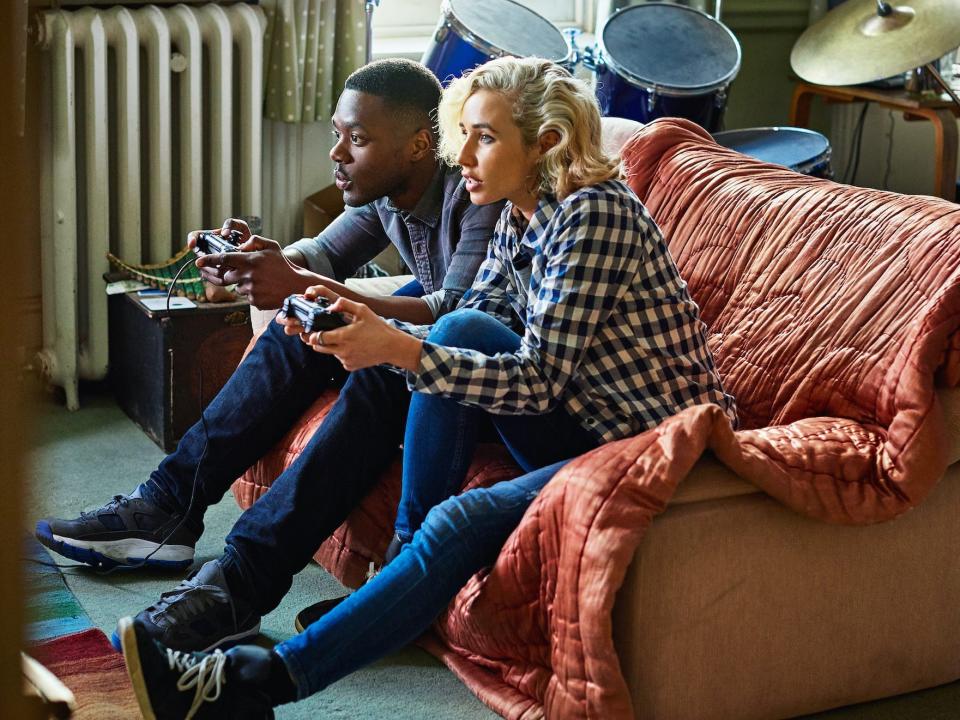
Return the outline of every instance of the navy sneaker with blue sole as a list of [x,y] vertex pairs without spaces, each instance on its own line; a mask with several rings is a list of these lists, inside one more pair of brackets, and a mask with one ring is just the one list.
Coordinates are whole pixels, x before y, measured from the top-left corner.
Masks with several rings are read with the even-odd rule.
[[91,512],[83,512],[74,520],[46,518],[36,522],[35,537],[47,548],[69,559],[103,569],[127,565],[182,570],[192,565],[197,535],[181,522],[182,516],[170,513],[142,497],[118,495],[105,505]]

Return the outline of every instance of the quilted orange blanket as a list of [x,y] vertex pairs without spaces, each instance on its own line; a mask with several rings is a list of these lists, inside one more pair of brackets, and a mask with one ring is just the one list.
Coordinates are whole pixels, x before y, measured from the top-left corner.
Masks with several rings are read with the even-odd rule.
[[865,523],[889,519],[920,502],[946,468],[943,418],[934,406],[936,374],[949,384],[957,383],[960,311],[960,208],[945,202],[846,187],[750,161],[714,145],[705,132],[685,121],[662,120],[645,127],[624,150],[630,183],[662,227],[675,258],[711,330],[711,342],[725,385],[737,396],[743,430],[733,433],[717,407],[693,407],[643,435],[605,446],[571,464],[542,493],[491,569],[474,577],[438,623],[435,650],[491,706],[506,717],[631,717],[633,712],[612,643],[610,618],[616,592],[645,530],[707,447],[736,472],[800,513],[834,522]]
[[[960,373],[960,207],[943,201],[848,187],[760,163],[715,145],[703,130],[684,120],[664,119],[644,127],[622,150],[629,182],[657,220],[711,332],[710,342],[726,387],[737,397],[742,429],[734,433],[717,407],[692,407],[643,435],[612,443],[574,461],[546,487],[508,541],[495,565],[471,579],[424,641],[493,709],[508,718],[632,717],[633,711],[611,639],[611,610],[628,565],[652,518],[664,509],[679,483],[707,448],[741,476],[800,513],[834,523],[870,523],[890,519],[919,503],[946,469],[943,421],[934,392],[934,384],[957,385]],[[398,472],[321,550],[322,563],[350,585],[361,580],[356,558],[381,551],[388,531]],[[514,471],[494,454],[479,464],[470,484],[494,481]],[[237,485],[241,495],[255,496],[249,477]]]

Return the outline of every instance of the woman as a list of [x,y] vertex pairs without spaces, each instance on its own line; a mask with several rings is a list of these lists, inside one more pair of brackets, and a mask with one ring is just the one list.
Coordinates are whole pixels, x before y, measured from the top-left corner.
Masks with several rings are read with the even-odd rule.
[[[270,650],[248,646],[211,654],[175,652],[143,637],[129,618],[120,622],[126,660],[143,710],[177,718],[198,711],[202,717],[227,717],[239,707],[267,716],[270,706],[309,695],[420,635],[474,572],[491,563],[537,493],[566,461],[601,444],[641,432],[690,405],[715,402],[736,422],[732,397],[724,394],[706,344],[704,326],[655,224],[629,189],[618,178],[618,164],[600,150],[600,117],[590,89],[558,66],[544,60],[503,58],[486,64],[448,86],[440,105],[441,153],[461,166],[474,204],[508,200],[483,265],[459,308],[428,328],[384,321],[364,306],[316,286],[309,294],[326,296],[351,322],[343,328],[301,336],[319,352],[335,355],[349,371],[387,362],[405,374],[413,391],[404,446],[404,488],[396,529],[406,548],[371,581],[300,634]],[[491,423],[527,475],[441,501],[461,486],[480,426]],[[288,334],[302,329],[288,320]]]

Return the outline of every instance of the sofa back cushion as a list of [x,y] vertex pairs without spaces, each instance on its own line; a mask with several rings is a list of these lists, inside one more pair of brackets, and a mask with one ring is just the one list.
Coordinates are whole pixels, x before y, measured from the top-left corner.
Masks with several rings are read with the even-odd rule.
[[[685,120],[662,118],[640,129],[622,149],[628,181],[664,232],[673,255],[710,330],[710,343],[727,390],[737,397],[742,428],[787,424],[804,417],[833,416],[887,428],[896,414],[931,394],[908,386],[922,376],[916,362],[942,365],[942,375],[955,385],[960,371],[955,333],[960,322],[960,207],[942,200],[852,187],[802,175],[717,146],[706,132]],[[927,353],[917,343],[931,345]]]

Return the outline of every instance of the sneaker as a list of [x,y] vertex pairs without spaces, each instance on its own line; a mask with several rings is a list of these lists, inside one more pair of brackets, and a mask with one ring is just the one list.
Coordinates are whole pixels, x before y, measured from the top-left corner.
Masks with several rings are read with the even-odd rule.
[[302,634],[305,628],[328,613],[344,601],[349,595],[323,600],[313,604],[303,609],[296,615],[294,624],[297,632]]
[[269,680],[270,664],[270,650],[255,646],[244,646],[226,651],[216,650],[212,653],[179,651],[168,648],[153,638],[148,630],[134,618],[126,617],[120,620],[118,626],[124,659],[142,715],[147,720],[193,720],[273,719],[274,715],[270,698],[265,689]]
[[[231,645],[256,636],[260,629],[260,616],[242,599],[231,594],[219,560],[210,560],[172,590],[162,593],[157,603],[140,612],[135,618],[143,633],[175,650],[208,652],[217,647]],[[120,628],[113,633],[111,640],[117,650],[121,650]]]
[[158,567],[183,570],[193,562],[197,534],[182,525],[177,528],[182,516],[169,513],[148,500],[134,495],[117,495],[104,506],[91,512],[82,512],[79,518],[72,520],[42,519],[37,522],[35,533],[37,539],[46,547],[68,558],[100,568],[139,564],[149,567]]

